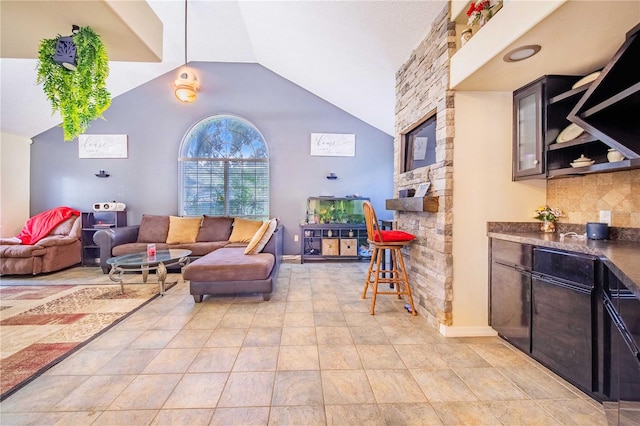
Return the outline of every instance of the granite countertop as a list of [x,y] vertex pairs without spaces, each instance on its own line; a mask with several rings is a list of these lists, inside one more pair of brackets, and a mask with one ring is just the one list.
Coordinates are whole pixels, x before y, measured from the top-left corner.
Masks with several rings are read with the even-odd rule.
[[563,236],[562,232],[549,233],[537,232],[521,227],[512,228],[504,226],[494,226],[498,223],[489,223],[487,237],[552,248],[598,256],[603,262],[627,288],[635,293],[636,297],[640,298],[640,241],[626,240],[597,240],[581,239],[570,236]]

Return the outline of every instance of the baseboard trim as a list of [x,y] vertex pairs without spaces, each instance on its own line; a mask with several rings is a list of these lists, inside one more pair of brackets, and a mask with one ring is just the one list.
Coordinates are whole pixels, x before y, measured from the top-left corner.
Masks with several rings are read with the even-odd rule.
[[439,332],[446,337],[474,337],[493,336],[497,336],[497,332],[492,328],[487,326],[479,327],[461,327],[449,326],[442,324],[440,324]]

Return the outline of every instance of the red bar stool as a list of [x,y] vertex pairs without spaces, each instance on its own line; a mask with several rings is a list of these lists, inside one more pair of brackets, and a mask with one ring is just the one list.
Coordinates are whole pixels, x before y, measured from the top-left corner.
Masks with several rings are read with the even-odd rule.
[[[368,236],[368,243],[372,249],[372,253],[362,297],[364,300],[370,285],[372,289],[372,302],[370,314],[374,315],[377,294],[396,295],[400,300],[404,294],[408,297],[412,315],[417,315],[414,305],[411,291],[401,250],[405,246],[411,243],[416,238],[412,234],[398,230],[381,230],[374,209],[370,202],[364,201],[363,206]],[[385,250],[389,250],[391,254],[391,264],[390,269],[385,269],[383,258]],[[393,285],[394,291],[379,291],[380,283]]]

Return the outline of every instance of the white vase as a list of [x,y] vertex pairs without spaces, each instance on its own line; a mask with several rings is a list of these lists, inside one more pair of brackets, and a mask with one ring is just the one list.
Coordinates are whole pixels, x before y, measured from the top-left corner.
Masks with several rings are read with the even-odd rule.
[[615,162],[623,160],[625,157],[618,151],[612,148],[613,149],[609,149],[607,154],[607,158],[609,162]]

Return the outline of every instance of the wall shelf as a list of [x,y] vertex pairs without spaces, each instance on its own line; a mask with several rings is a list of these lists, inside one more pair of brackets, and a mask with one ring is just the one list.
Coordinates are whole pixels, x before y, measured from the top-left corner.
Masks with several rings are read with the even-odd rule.
[[438,212],[439,202],[438,197],[427,196],[423,197],[412,197],[388,199],[386,201],[386,209],[389,210],[423,212],[430,212],[434,213]]

